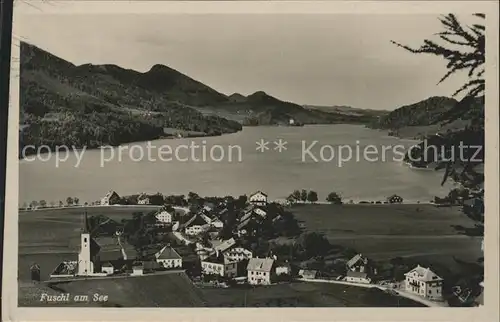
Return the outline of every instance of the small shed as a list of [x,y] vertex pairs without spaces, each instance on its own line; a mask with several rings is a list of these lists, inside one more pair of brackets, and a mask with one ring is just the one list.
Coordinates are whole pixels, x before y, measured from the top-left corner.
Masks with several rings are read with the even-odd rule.
[[132,274],[130,275],[138,276],[143,275],[144,271],[144,264],[142,263],[134,263],[132,266]]

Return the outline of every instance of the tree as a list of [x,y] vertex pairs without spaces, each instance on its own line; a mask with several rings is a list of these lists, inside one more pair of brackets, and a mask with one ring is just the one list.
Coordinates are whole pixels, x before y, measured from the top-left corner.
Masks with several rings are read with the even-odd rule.
[[47,204],[48,203],[44,200],[40,200],[39,203],[40,207],[45,208]]
[[330,192],[325,200],[333,204],[342,204],[342,200],[340,195],[339,194],[335,192]]
[[26,210],[28,207],[28,205],[25,201],[22,206],[22,208]]
[[73,204],[73,198],[71,197],[67,197],[66,202],[67,205],[69,206]]
[[79,198],[75,197],[73,199],[74,204],[77,205],[79,204]]
[[[440,45],[435,41],[427,39],[424,42],[419,48],[412,48],[394,41],[390,41],[412,53],[419,54],[427,54],[441,57],[447,61],[447,73],[439,80],[438,85],[457,72],[464,71],[468,71],[469,81],[459,88],[452,94],[455,96],[465,92],[466,94],[459,104],[443,115],[443,119],[454,120],[458,118],[464,113],[470,112],[469,109],[471,100],[485,94],[485,83],[484,76],[485,70],[484,66],[485,58],[485,27],[482,22],[465,27],[460,23],[454,14],[448,14],[440,18],[441,23],[444,27],[444,31],[438,33],[439,38],[447,45]],[[485,14],[479,13],[473,15],[481,20],[485,20]]]
[[32,209],[36,209],[37,208],[39,204],[37,200],[36,202],[35,200],[31,202],[31,207]]
[[54,208],[55,206],[55,202],[54,201],[50,201],[49,204],[51,208]]
[[286,199],[286,200],[288,203],[293,205],[297,200],[292,193],[291,195],[289,195]]
[[63,207],[64,205],[63,201],[59,201],[59,207]]
[[306,202],[307,200],[308,192],[304,189],[302,189],[300,195],[300,199],[302,202]]
[[301,192],[298,190],[294,190],[291,196],[297,201],[301,200]]
[[[435,170],[445,169],[442,184],[450,179],[475,192],[472,205],[464,205],[464,211],[475,223],[483,236],[484,234],[484,204],[484,170],[480,170],[484,163],[484,144],[485,140],[484,123],[484,105],[485,83],[484,76],[485,70],[484,66],[485,58],[485,28],[484,24],[485,14],[477,13],[473,15],[479,22],[466,26],[458,21],[455,15],[449,14],[439,19],[445,30],[437,34],[444,44],[439,44],[435,41],[426,39],[418,49],[392,42],[398,46],[412,53],[438,56],[446,61],[448,71],[439,82],[439,84],[452,75],[463,71],[467,72],[469,79],[465,84],[456,90],[453,96],[465,93],[456,105],[447,112],[443,113],[441,118],[443,122],[450,122],[467,115],[471,117],[471,124],[462,130],[446,134],[444,138],[444,153],[447,158],[439,163]],[[457,151],[460,146],[477,147],[472,149],[459,150],[463,153],[451,153]],[[482,271],[480,278],[475,279],[476,284],[484,277],[484,267]]]
[[311,190],[311,192],[310,190],[307,196],[307,201],[309,201],[309,202],[313,203],[318,201],[318,197],[317,192]]

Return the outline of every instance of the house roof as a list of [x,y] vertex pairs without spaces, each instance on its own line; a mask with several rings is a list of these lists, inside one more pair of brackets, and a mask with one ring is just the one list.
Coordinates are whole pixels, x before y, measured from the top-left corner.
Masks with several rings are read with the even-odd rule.
[[183,225],[184,228],[194,225],[200,225],[200,226],[208,224],[208,222],[203,218],[197,214],[195,214],[185,223]]
[[245,220],[239,223],[237,227],[239,230],[247,226],[248,224],[252,219],[251,217],[249,218],[248,218]]
[[274,263],[274,260],[270,258],[251,258],[248,263],[247,268],[247,270],[269,272],[271,271]]
[[363,272],[349,271],[347,273],[348,278],[349,277],[354,277],[363,278],[367,278],[368,274]]
[[182,258],[172,247],[166,246],[165,246],[158,252],[156,258],[159,259],[182,259]]
[[236,242],[234,238],[231,238],[222,242],[218,245],[217,244],[214,248],[216,251],[223,252],[227,250],[236,244]]
[[104,237],[100,237],[96,240],[99,250],[96,254],[98,255],[101,261],[115,260],[123,258],[125,254],[128,259],[137,257],[137,253],[134,247],[121,239],[119,242],[118,238],[105,236]]
[[364,260],[364,256],[363,258],[362,254],[358,254],[356,255],[347,262],[346,264],[349,268],[356,264],[358,261],[363,260]]
[[108,198],[112,196],[113,195],[117,195],[118,197],[118,195],[115,191],[111,190],[107,192],[105,196],[105,198]]
[[299,275],[305,276],[306,275],[316,275],[317,273],[317,271],[315,270],[306,270],[303,269],[299,270]]
[[259,190],[260,191],[257,191],[250,195],[249,198],[250,198],[258,194],[261,194],[267,197],[268,195],[265,193]]
[[203,260],[203,262],[213,263],[218,264],[225,264],[232,263],[232,261],[231,261],[220,253],[219,254],[215,253]]
[[437,281],[442,280],[442,279],[428,268],[425,268],[419,265],[417,265],[417,267],[406,273],[405,276],[412,275],[415,273],[417,274],[416,278],[420,281],[426,282],[433,281]]

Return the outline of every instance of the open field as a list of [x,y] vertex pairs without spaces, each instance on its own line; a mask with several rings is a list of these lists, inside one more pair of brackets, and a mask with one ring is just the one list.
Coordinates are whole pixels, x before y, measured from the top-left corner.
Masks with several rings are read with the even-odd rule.
[[[196,288],[184,273],[163,275],[99,280],[90,280],[56,284],[50,287],[41,284],[39,288],[31,287],[30,292],[19,301],[19,306],[74,306],[144,307],[312,307],[422,307],[423,305],[404,298],[399,298],[375,289],[368,289],[344,285],[300,282],[257,287],[256,288],[244,287],[223,289],[219,288]],[[73,295],[87,295],[90,301],[82,303],[72,300],[68,302],[48,304],[40,301],[40,297],[43,292],[52,295],[63,293],[69,293]],[[108,301],[104,303],[96,303],[91,300],[94,294],[108,295]]]
[[306,205],[294,206],[292,210],[298,220],[304,222],[306,231],[314,231],[324,233],[331,243],[351,247],[376,260],[383,260],[395,257],[410,257],[436,261],[444,265],[454,265],[453,256],[466,260],[474,261],[481,256],[480,243],[480,238],[466,236],[458,232],[453,226],[473,227],[473,222],[460,212],[457,207],[441,208],[426,204],[416,205],[326,205]]
[[[47,286],[42,286],[43,289],[48,289],[51,294],[69,293],[72,295],[87,295],[90,301],[82,303],[72,300],[62,303],[40,303],[40,295],[34,296],[25,295],[19,299],[19,305],[30,306],[41,305],[46,306],[96,306],[119,307],[195,307],[204,306],[204,303],[199,292],[184,273],[169,274],[150,276],[109,279],[87,280],[53,284],[51,287]],[[100,303],[92,301],[94,294],[107,295],[109,301]]]
[[236,288],[220,289],[201,289],[208,306],[217,307],[327,307],[375,307],[379,306],[390,307],[405,306],[422,307],[423,305],[407,299],[396,297],[375,289],[368,289],[351,286],[332,284],[297,282],[267,286],[262,286],[254,288],[240,289]]

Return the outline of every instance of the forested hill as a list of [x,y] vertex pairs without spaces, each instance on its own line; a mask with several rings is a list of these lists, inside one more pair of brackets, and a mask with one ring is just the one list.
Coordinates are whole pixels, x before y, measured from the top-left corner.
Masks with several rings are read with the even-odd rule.
[[[427,127],[433,133],[440,129],[448,129],[452,130],[462,128],[467,125],[471,119],[478,117],[483,117],[484,111],[484,97],[475,100],[468,113],[460,116],[460,119],[455,121],[451,124],[442,125],[445,115],[458,103],[456,99],[445,97],[439,97],[435,96],[418,102],[413,104],[403,106],[385,115],[380,116],[377,120],[369,124],[369,127],[379,129],[386,129],[398,136],[425,136]],[[412,135],[406,135],[402,133],[407,133]]]
[[206,116],[188,105],[213,104],[227,100],[226,96],[166,66],[156,65],[149,71],[145,73],[124,69],[114,65],[88,65],[77,66],[25,42],[21,42],[20,93],[20,121],[23,127],[20,137],[21,148],[28,144],[49,146],[64,145],[93,148],[103,145],[118,145],[122,143],[155,139],[176,135],[191,136],[218,135],[242,130],[241,124],[216,116]]

